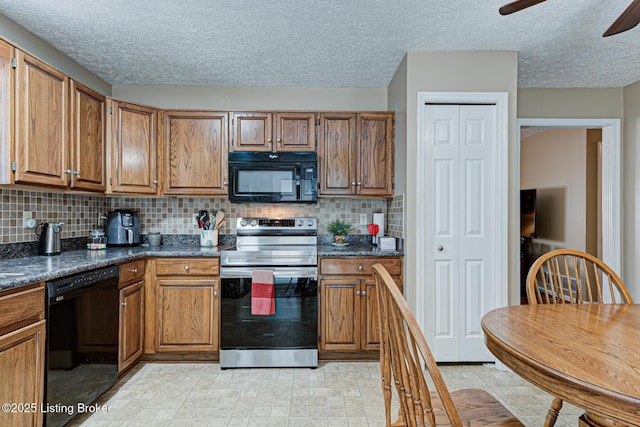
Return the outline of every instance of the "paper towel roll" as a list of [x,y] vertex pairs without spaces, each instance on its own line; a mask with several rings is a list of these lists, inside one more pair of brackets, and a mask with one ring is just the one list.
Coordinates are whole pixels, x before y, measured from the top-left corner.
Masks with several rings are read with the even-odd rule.
[[377,237],[379,237],[384,236],[385,230],[385,214],[383,213],[374,213],[373,216],[373,223],[378,225],[379,229],[379,230],[376,236],[376,244],[377,242]]

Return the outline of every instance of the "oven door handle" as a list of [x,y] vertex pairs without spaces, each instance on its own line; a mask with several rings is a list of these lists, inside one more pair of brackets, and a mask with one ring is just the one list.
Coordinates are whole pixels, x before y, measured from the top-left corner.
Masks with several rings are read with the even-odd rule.
[[310,267],[272,268],[264,267],[266,268],[240,267],[221,267],[220,274],[221,279],[230,278],[251,278],[254,270],[272,270],[275,278],[289,277],[294,278],[308,278],[317,279],[317,267]]

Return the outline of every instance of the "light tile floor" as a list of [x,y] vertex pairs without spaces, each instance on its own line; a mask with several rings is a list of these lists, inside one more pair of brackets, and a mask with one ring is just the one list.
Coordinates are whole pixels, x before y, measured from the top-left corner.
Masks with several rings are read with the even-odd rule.
[[[83,415],[72,422],[71,426],[284,426],[384,426],[384,413],[378,362],[327,362],[320,365],[318,369],[245,369],[221,370],[217,363],[140,363],[97,402],[110,408],[108,412]],[[550,396],[510,372],[499,371],[492,365],[445,365],[440,368],[450,390],[472,387],[487,389],[528,426],[540,426],[552,400]],[[577,418],[583,411],[565,403],[556,426],[561,427],[577,425]]]

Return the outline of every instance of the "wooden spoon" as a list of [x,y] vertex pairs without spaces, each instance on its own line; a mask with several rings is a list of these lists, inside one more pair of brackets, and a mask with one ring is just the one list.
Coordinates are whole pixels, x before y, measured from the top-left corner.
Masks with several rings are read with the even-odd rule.
[[218,210],[215,217],[215,223],[214,230],[215,230],[219,229],[225,216],[225,214],[222,210]]

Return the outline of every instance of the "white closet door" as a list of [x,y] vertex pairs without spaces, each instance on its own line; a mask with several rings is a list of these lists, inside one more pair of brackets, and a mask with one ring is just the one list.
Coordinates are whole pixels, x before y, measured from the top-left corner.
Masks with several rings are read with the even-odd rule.
[[480,323],[482,315],[493,308],[495,290],[495,232],[496,228],[495,195],[495,105],[426,105],[425,112],[426,157],[423,163],[430,171],[431,182],[426,183],[427,199],[433,201],[427,213],[424,239],[427,273],[423,284],[426,288],[425,313],[428,313],[423,328],[437,361],[491,361],[493,357],[485,346]]

